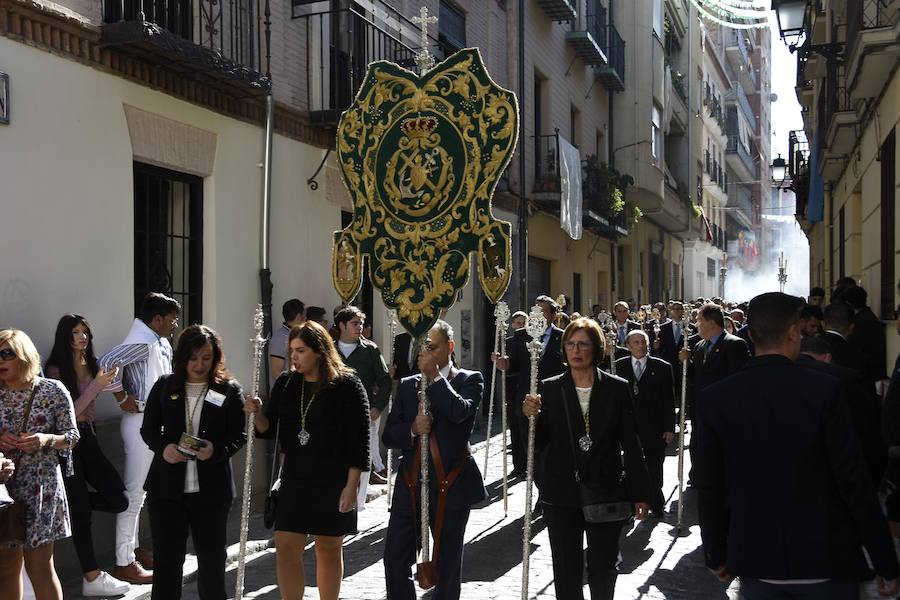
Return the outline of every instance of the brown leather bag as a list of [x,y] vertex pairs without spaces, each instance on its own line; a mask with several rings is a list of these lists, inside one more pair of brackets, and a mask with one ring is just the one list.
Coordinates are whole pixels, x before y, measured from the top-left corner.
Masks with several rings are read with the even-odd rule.
[[[0,489],[0,544],[16,543],[24,543],[26,534],[26,505],[22,502],[16,502],[9,494],[5,484],[1,484]],[[18,433],[24,432],[29,418],[34,396],[38,385],[35,382],[27,402],[22,422]]]
[[[460,474],[470,455],[468,444],[465,448],[459,465],[448,473],[445,472],[435,436],[431,435],[429,439],[429,447],[439,485],[437,509],[435,513],[434,532],[434,550],[431,561],[416,563],[416,581],[422,589],[428,590],[436,586],[438,577],[437,560],[446,508],[446,499],[450,488]],[[413,463],[412,473],[403,472],[403,477],[409,491],[413,509],[412,515],[416,515],[417,479],[421,464],[421,455],[417,451]]]

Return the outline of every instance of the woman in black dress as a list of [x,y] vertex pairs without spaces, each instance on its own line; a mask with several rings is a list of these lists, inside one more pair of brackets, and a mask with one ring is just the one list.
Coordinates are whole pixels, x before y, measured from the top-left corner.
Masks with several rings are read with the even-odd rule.
[[305,584],[302,558],[308,535],[315,535],[316,578],[320,599],[337,600],[343,573],[342,543],[344,536],[357,532],[356,498],[361,471],[369,469],[369,405],[364,387],[352,370],[344,366],[327,331],[317,323],[308,321],[301,326],[293,328],[289,335],[291,370],[278,377],[264,411],[258,398],[247,397],[244,407],[246,414],[257,414],[255,424],[258,437],[278,438],[280,451],[285,454],[275,522],[276,564],[278,583],[283,600],[302,600]]
[[[544,518],[548,528],[556,594],[559,599],[583,599],[582,584],[584,567],[583,538],[587,538],[587,577],[592,600],[611,600],[614,596],[620,532],[630,515],[623,505],[632,505],[635,517],[641,521],[649,514],[650,483],[639,439],[632,399],[627,381],[598,370],[598,365],[604,354],[604,337],[597,323],[591,318],[579,318],[565,329],[562,341],[567,371],[540,383],[540,395],[527,395],[523,407],[524,416],[537,416],[536,452],[543,452],[545,462],[541,492]],[[619,508],[615,513],[604,515],[606,522],[587,522],[585,505]],[[591,499],[582,496],[582,487],[590,492]]]

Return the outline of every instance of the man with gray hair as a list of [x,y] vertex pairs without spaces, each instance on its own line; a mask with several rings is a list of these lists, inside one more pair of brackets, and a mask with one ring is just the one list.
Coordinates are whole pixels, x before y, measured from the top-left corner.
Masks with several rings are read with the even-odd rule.
[[[470,453],[469,440],[483,395],[484,379],[480,372],[455,368],[451,359],[455,344],[452,327],[439,319],[429,333],[418,359],[420,373],[401,380],[382,438],[385,445],[402,453],[385,542],[384,563],[388,599],[415,600],[416,594],[411,576],[411,567],[415,564],[421,504],[419,478],[420,464],[420,435],[429,434],[430,455],[429,462],[429,508],[434,538],[432,562],[437,563],[435,598],[459,599],[464,535],[471,507],[487,497],[482,475]],[[419,401],[418,391],[423,375],[426,381],[427,408]]]
[[664,510],[665,501],[663,491],[663,469],[666,447],[674,439],[675,425],[675,409],[674,380],[671,366],[666,361],[648,355],[649,336],[639,328],[628,333],[624,344],[631,354],[616,361],[616,373],[627,380],[632,391],[639,435],[653,491],[650,505],[655,517],[661,517]]

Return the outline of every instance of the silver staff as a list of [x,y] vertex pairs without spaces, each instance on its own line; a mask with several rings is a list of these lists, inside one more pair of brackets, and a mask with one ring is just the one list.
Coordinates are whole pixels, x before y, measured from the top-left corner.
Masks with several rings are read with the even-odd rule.
[[[388,309],[387,314],[390,334],[389,347],[389,364],[396,366],[395,361],[395,340],[397,328],[397,315],[395,309]],[[390,511],[392,495],[392,460],[393,456],[392,449],[388,446],[387,453],[387,499],[388,509]],[[388,410],[388,415],[390,415],[392,409],[393,393],[389,395]]]
[[[421,517],[420,521],[421,535],[421,546],[422,562],[430,562],[429,517],[429,434],[423,432],[420,436],[420,472],[421,486],[420,490],[421,500]],[[423,414],[429,414],[429,404],[426,392],[427,382],[424,373],[420,375],[418,398]],[[426,351],[427,345],[426,338],[421,338],[419,345],[422,351]]]
[[[241,524],[239,550],[235,591],[235,600],[243,600],[246,559],[246,552],[249,524],[254,444],[255,434],[255,414],[250,414],[247,419],[246,454],[241,515]],[[255,336],[251,341],[253,348],[253,367],[252,374],[251,397],[257,397],[259,393],[260,369],[263,351],[267,340],[263,336],[265,318],[262,305],[258,304],[255,311],[253,323]]]
[[[523,531],[522,592],[521,596],[522,600],[528,600],[530,547],[532,506],[532,486],[533,480],[536,422],[536,416],[529,416],[529,420],[527,449],[525,514]],[[527,320],[526,330],[532,340],[528,345],[530,356],[530,395],[536,395],[538,386],[538,368],[543,346],[541,339],[547,328],[547,323],[540,306],[534,305]]]
[[614,320],[610,314],[604,311],[598,315],[598,321],[600,324],[601,328],[605,333],[607,345],[609,349],[608,351],[610,359],[610,374],[615,375],[615,353],[617,338],[614,322]]
[[[502,482],[503,494],[504,518],[508,513],[508,454],[507,447],[508,419],[506,401],[506,371],[501,377],[500,385],[501,387],[500,399],[501,409],[501,418],[503,470],[503,478]],[[506,335],[507,325],[504,320],[503,327],[503,333],[500,337],[500,355],[506,358]]]
[[[493,417],[495,391],[496,389],[496,377],[498,370],[495,361],[492,368],[491,382],[491,386],[486,433],[483,475],[487,480],[489,450],[491,435],[491,428]],[[500,340],[505,337],[507,322],[510,316],[510,312],[507,304],[503,301],[499,301],[495,308],[494,315],[496,319],[494,352],[499,355],[500,347]],[[501,371],[501,378],[505,374]]]
[[[684,488],[683,484],[684,470],[684,444],[686,409],[687,378],[688,370],[689,357],[682,362],[683,368],[681,386],[681,394],[679,424],[678,457],[678,470],[679,496],[676,525],[676,531],[681,531],[682,527],[683,505],[683,494]],[[685,315],[682,320],[683,350],[689,350],[688,337],[688,320]]]

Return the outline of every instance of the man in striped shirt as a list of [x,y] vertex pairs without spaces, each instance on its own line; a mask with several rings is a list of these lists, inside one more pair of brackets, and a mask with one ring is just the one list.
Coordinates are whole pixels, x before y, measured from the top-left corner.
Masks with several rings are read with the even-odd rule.
[[159,293],[150,293],[145,297],[140,311],[123,343],[115,347],[99,360],[103,369],[119,366],[119,377],[113,381],[110,387],[124,413],[120,423],[125,459],[123,478],[129,502],[128,508],[117,515],[116,548],[116,567],[112,574],[118,579],[131,583],[143,584],[152,582],[152,556],[149,552],[140,553],[142,561],[136,559],[139,517],[144,498],[143,486],[154,455],[140,436],[144,406],[150,391],[159,377],[171,373],[172,347],[168,339],[177,326],[180,306],[176,300]]

